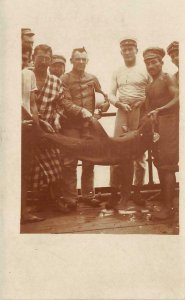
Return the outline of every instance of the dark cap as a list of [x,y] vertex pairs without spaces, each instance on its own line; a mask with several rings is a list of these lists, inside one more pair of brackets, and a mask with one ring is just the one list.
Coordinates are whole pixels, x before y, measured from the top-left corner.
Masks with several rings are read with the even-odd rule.
[[22,28],[21,31],[22,36],[23,35],[27,35],[31,36],[35,35],[30,28]]
[[120,42],[120,46],[121,48],[125,46],[133,46],[137,47],[137,42],[135,38],[127,37],[129,38],[125,38]]
[[66,60],[64,56],[60,55],[53,55],[52,58],[51,64],[57,63],[60,62],[58,63],[63,63],[65,65],[66,64]]
[[178,41],[174,41],[167,47],[167,51],[168,55],[172,55],[170,54],[174,51],[179,51],[179,42]]
[[150,47],[152,48],[147,48],[143,53],[144,60],[152,59],[154,58],[158,58],[162,59],[165,55],[165,50],[161,48],[157,47]]

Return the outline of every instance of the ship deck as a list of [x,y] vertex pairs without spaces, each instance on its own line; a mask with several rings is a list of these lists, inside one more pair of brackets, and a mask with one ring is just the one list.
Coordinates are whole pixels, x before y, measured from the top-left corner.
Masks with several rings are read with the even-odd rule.
[[152,211],[157,211],[160,207],[160,203],[157,199],[158,191],[150,193],[145,192],[144,196],[146,199],[146,204],[143,208],[136,205],[131,201],[129,203],[129,210],[118,212],[111,210],[105,210],[105,204],[110,195],[106,194],[98,195],[101,201],[101,206],[98,208],[91,208],[79,200],[78,209],[74,212],[65,215],[52,209],[51,205],[46,205],[45,210],[36,214],[45,217],[45,220],[37,223],[29,223],[21,225],[21,233],[34,233],[43,234],[41,233],[60,234],[102,234],[165,234],[169,235],[174,234],[179,234],[178,205],[178,191],[174,200],[174,214],[172,218],[161,221],[152,218]]

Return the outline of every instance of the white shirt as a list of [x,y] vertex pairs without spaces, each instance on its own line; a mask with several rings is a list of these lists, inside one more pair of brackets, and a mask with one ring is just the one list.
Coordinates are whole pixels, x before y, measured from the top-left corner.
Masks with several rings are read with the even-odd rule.
[[136,65],[132,67],[128,67],[124,65],[117,70],[113,75],[112,79],[111,90],[109,97],[109,98],[114,106],[115,102],[119,100],[121,102],[129,104],[132,104],[136,102],[145,100],[145,89],[147,85],[150,81],[150,79],[149,75],[148,75],[144,65],[140,65],[136,64]]
[[25,68],[25,69],[22,70],[22,104],[25,109],[31,114],[30,107],[30,93],[36,90],[37,90],[35,74],[30,70]]

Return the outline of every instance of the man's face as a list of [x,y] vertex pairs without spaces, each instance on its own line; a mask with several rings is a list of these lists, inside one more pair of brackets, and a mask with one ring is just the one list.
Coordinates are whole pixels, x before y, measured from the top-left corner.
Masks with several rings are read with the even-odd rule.
[[178,68],[179,66],[179,52],[180,51],[176,50],[174,51],[170,54],[170,56],[173,64],[174,63]]
[[85,51],[83,52],[75,51],[75,52],[72,57],[71,60],[72,65],[73,63],[73,69],[77,71],[81,71],[80,72],[84,71],[88,62],[88,57],[86,52]]
[[22,69],[26,68],[26,66],[27,68],[30,60],[30,55],[29,51],[22,54]]
[[56,62],[50,65],[50,72],[51,74],[56,76],[60,78],[64,73],[65,71],[65,65],[63,63],[59,62]]
[[123,57],[126,64],[130,64],[134,62],[135,62],[137,53],[137,48],[134,46],[123,46],[121,49],[121,53]]
[[154,59],[149,59],[145,61],[146,67],[149,74],[153,77],[157,76],[160,72],[161,72],[163,63],[160,59],[156,58],[152,58]]
[[40,49],[39,49],[34,57],[34,62],[35,68],[44,70],[47,69],[50,64],[51,60],[51,53],[48,51],[44,51]]
[[27,35],[23,35],[22,38],[22,46],[24,47],[28,47],[30,49],[34,48],[33,47],[34,40],[34,36]]

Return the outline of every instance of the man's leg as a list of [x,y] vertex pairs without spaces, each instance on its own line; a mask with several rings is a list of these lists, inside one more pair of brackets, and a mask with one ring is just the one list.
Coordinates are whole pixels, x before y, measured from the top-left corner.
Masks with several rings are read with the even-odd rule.
[[82,168],[81,185],[81,191],[82,197],[84,201],[85,202],[91,206],[95,206],[93,207],[99,206],[99,202],[96,198],[95,200],[94,182],[94,165],[93,165],[88,162],[84,162],[83,160],[82,164]]
[[[69,209],[75,209],[77,206],[78,195],[77,186],[77,165],[78,161],[75,159],[71,157],[65,157],[63,161],[63,167],[62,165],[63,172],[62,187],[62,191],[64,199],[68,205]],[[62,130],[62,134],[69,137],[74,137],[79,138],[80,134],[78,129],[69,129],[63,128]]]
[[[114,166],[111,166],[110,169],[110,179],[111,195],[110,199],[107,204],[105,208],[110,209],[116,207],[117,204],[120,198],[119,199],[118,193],[120,190],[121,181],[122,175],[122,166],[118,165]],[[128,131],[128,124],[127,113],[120,109],[118,109],[116,116],[114,133],[114,137],[118,137],[122,135],[126,132]]]
[[162,205],[162,209],[158,212],[153,213],[153,216],[158,219],[165,219],[171,216],[172,214],[173,205],[173,201],[175,194],[175,189],[176,179],[175,172],[167,170],[158,170],[161,188],[162,191],[161,192],[163,202]]
[[122,175],[121,182],[121,198],[120,202],[117,207],[117,209],[125,209],[127,208],[127,204],[130,198],[131,194],[132,185],[133,179],[134,167],[133,160],[129,159],[127,159],[121,166],[121,171]]
[[[100,205],[98,204],[100,203],[96,198],[95,200],[94,181],[94,165],[91,163],[83,161],[82,164],[81,186],[81,192],[83,200],[88,204],[95,207]],[[89,134],[90,134],[88,125],[87,127],[83,127],[80,134],[81,138],[88,138]]]
[[[120,202],[117,207],[117,209],[125,209],[127,208],[127,204],[130,198],[131,194],[132,184],[133,180],[134,168],[133,160],[131,159],[126,159],[123,161],[125,162],[120,165],[120,177],[121,181],[120,190],[121,198]],[[129,131],[133,130],[137,128],[139,123],[139,111],[138,109],[128,112],[124,113],[123,116],[123,120],[122,120],[127,126],[127,131]]]
[[111,209],[116,208],[116,206],[120,198],[118,194],[118,193],[120,189],[121,179],[122,174],[121,173],[121,166],[119,165],[115,165],[117,166],[111,166],[110,169],[110,182],[111,192],[111,196],[106,206],[107,209]]
[[141,196],[141,189],[144,183],[145,174],[146,170],[146,152],[142,157],[138,158],[135,162],[134,160],[134,195],[133,199],[136,204],[140,205],[144,205],[145,203]]
[[32,214],[29,210],[27,202],[28,181],[31,169],[31,162],[33,158],[33,148],[32,141],[33,143],[32,129],[28,129],[24,128],[22,129],[21,154],[21,223],[36,222],[44,220],[44,218],[39,217]]
[[[140,193],[143,183],[144,185],[144,180],[146,168],[146,154],[143,155],[143,156],[137,159],[134,163],[134,195],[133,199],[136,204],[140,205],[144,205],[145,203],[145,202],[141,197],[141,193]],[[132,109],[128,116],[129,129],[131,130],[135,130],[138,128],[140,119],[140,108],[135,108],[137,109]]]

